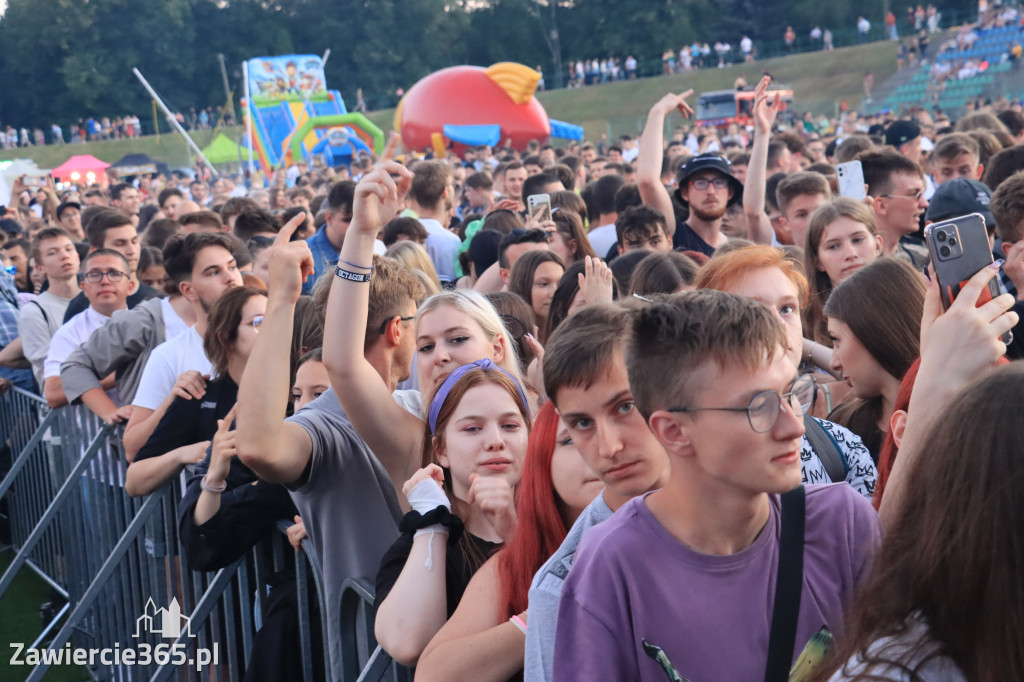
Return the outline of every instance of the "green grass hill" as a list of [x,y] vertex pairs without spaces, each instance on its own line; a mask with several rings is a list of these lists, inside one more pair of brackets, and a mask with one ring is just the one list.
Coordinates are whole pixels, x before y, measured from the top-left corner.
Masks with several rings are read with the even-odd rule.
[[[864,73],[871,70],[876,84],[881,84],[896,71],[896,42],[877,42],[823,52],[816,52],[676,75],[619,82],[568,90],[553,90],[538,94],[550,117],[584,126],[587,139],[597,140],[603,132],[612,136],[641,131],[650,106],[667,92],[693,89],[696,93],[731,88],[738,77],[742,76],[753,86],[765,70],[778,82],[794,89],[794,110],[836,114],[840,100],[846,100],[851,108],[859,108],[863,96],[862,85]],[[0,151],[0,158],[31,158],[42,168],[51,168],[62,163],[72,154],[91,154],[107,162],[113,162],[130,152],[142,152],[176,167],[188,164],[189,155],[186,143],[161,120],[160,126],[164,133],[132,140],[115,140],[83,144]],[[369,118],[384,131],[392,128],[394,109],[370,112]],[[212,140],[212,130],[192,133],[197,144],[202,148]],[[229,137],[237,136],[236,129],[227,129]]]

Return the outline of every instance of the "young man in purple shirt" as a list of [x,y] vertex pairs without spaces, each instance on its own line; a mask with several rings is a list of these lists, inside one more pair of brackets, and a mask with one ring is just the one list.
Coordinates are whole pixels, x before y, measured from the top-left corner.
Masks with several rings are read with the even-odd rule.
[[[764,305],[726,293],[703,291],[679,295],[648,306],[636,315],[626,359],[636,405],[671,458],[671,474],[663,489],[627,501],[611,518],[585,534],[563,589],[557,620],[553,679],[683,680],[695,681],[765,679],[780,554],[780,495],[800,485],[801,403],[806,387],[785,352],[786,338],[781,326]],[[790,663],[823,626],[838,634],[846,608],[880,541],[880,525],[871,505],[847,485],[807,486],[800,599],[789,605],[796,613],[794,650],[781,652]]]

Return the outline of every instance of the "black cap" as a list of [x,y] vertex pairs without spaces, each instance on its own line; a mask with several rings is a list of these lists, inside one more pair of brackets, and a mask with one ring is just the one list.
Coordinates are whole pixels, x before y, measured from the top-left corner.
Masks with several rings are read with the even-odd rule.
[[0,218],[0,230],[9,235],[18,235],[22,234],[22,227],[17,221],[12,218],[8,218]]
[[731,172],[731,163],[726,159],[720,156],[712,154],[702,154],[691,158],[680,169],[678,179],[678,187],[675,193],[676,198],[686,207],[689,203],[683,198],[680,189],[685,185],[688,178],[696,173],[707,170],[714,170],[719,172],[727,178],[733,191],[732,196],[729,200],[727,205],[731,206],[742,201],[743,185]]
[[886,145],[892,146],[898,149],[904,144],[913,140],[921,135],[921,130],[919,125],[916,121],[910,120],[897,120],[888,126],[885,132],[884,141]]
[[81,204],[77,202],[63,202],[57,207],[56,212],[56,217],[58,221],[62,218],[62,215],[65,210],[69,208],[73,208],[80,211],[82,210]]
[[963,178],[956,178],[945,182],[937,187],[926,212],[926,220],[934,222],[957,217],[973,213],[979,213],[984,217],[987,226],[990,230],[994,228],[995,221],[990,209],[991,192],[986,185],[979,181]]

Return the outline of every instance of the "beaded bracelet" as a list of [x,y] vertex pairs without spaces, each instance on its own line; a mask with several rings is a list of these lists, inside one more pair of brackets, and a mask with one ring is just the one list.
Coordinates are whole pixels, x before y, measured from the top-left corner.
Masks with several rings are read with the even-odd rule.
[[202,489],[215,494],[220,494],[226,491],[227,485],[226,480],[221,482],[220,486],[214,486],[208,483],[206,474],[201,480],[201,487]]

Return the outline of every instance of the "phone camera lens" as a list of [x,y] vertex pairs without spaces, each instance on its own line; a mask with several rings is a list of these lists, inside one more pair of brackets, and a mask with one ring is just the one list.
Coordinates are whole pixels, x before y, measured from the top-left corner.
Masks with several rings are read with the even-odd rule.
[[954,247],[956,244],[956,240],[954,237],[950,237],[948,241],[949,246]]
[[949,257],[951,253],[950,247],[943,245],[939,251],[940,255],[944,258]]
[[937,241],[941,242],[945,242],[947,238],[947,234],[943,231],[939,231],[938,233],[937,231],[936,237]]

